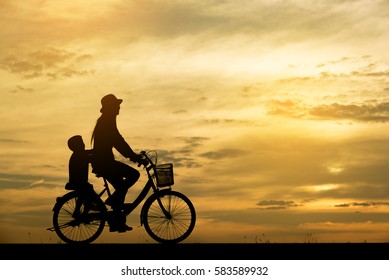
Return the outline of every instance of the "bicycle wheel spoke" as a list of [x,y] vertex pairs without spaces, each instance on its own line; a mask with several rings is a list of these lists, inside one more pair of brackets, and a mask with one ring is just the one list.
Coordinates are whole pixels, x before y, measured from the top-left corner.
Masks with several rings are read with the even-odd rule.
[[60,229],[64,229],[68,227],[73,227],[72,222],[67,222],[67,223],[60,225],[59,226]]

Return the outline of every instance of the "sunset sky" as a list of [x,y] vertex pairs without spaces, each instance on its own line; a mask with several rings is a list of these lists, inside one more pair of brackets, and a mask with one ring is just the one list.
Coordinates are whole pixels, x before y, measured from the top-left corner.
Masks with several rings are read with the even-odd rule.
[[[57,1],[33,0],[18,1],[0,0],[0,81],[1,92],[0,115],[0,243],[59,243],[59,237],[45,229],[52,226],[52,208],[56,197],[65,194],[70,153],[66,143],[71,136],[81,134],[89,149],[92,130],[100,113],[100,99],[109,92],[124,100],[117,121],[119,130],[135,151],[157,149],[161,162],[173,162],[175,172],[175,189],[187,195],[194,203],[198,216],[195,230],[186,242],[389,242],[389,20],[389,2],[385,0],[338,0],[318,1],[296,0],[232,0],[142,1],[120,0]],[[133,232],[123,234],[104,232],[95,243],[122,242],[154,242],[139,225],[139,212],[129,215],[128,224],[135,228]],[[144,182],[145,173],[140,169],[143,179],[128,192],[127,201],[131,200]],[[100,190],[101,180],[90,174],[90,181]]]

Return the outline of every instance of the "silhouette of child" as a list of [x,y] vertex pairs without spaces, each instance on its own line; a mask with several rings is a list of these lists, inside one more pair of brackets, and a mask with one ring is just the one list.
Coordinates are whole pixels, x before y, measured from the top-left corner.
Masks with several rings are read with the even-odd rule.
[[66,184],[65,189],[70,190],[78,190],[80,191],[93,189],[93,186],[88,182],[89,168],[89,163],[91,162],[91,158],[92,154],[91,150],[85,150],[85,145],[81,136],[80,135],[76,135],[71,137],[68,141],[68,145],[69,149],[73,151],[69,161],[69,182]]
[[87,214],[90,209],[94,207],[93,202],[98,196],[94,190],[93,185],[88,182],[89,168],[89,163],[91,162],[92,154],[92,150],[85,150],[85,145],[81,136],[80,135],[76,135],[71,137],[68,141],[68,145],[69,149],[73,151],[69,161],[69,180],[64,189],[71,190],[75,190],[79,192],[79,196],[81,199],[77,201],[75,214],[73,214],[73,217],[82,213],[79,212],[81,204],[84,204],[84,210],[83,214]]

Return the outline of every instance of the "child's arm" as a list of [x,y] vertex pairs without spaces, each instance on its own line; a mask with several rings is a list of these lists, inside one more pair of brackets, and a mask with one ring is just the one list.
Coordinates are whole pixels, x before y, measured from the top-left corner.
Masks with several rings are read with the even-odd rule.
[[93,154],[93,149],[87,149],[86,151],[85,149],[86,156],[87,154],[88,162],[90,163],[92,162]]

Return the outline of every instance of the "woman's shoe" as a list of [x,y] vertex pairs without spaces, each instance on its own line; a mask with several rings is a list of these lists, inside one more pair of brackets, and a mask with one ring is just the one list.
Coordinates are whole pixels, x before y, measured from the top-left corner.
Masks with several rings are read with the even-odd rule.
[[133,229],[133,228],[125,224],[121,224],[123,225],[119,225],[118,230],[119,234],[120,233],[128,231],[132,231]]
[[116,232],[116,231],[120,233],[123,233],[124,232],[133,230],[133,228],[129,226],[126,225],[126,224],[123,224],[119,225],[111,226],[109,230],[111,231],[109,232]]

